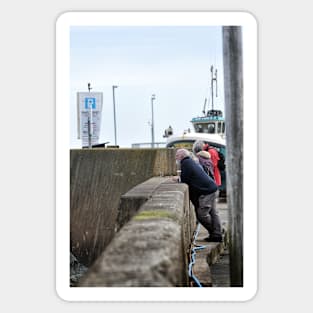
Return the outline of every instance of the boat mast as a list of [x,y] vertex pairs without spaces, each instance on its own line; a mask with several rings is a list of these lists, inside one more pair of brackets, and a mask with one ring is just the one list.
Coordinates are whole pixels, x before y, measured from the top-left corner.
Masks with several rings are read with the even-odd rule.
[[213,71],[214,69],[212,64],[210,69],[211,71],[211,90],[212,106],[212,112],[214,109],[214,103],[213,88],[214,80],[216,83],[216,98],[217,96],[217,69],[215,69],[215,77],[213,77]]

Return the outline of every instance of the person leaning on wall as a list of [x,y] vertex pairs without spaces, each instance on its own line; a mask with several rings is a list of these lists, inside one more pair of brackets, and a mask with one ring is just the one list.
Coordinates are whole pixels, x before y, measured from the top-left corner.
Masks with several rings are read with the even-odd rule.
[[208,231],[209,235],[205,240],[211,242],[222,242],[222,235],[220,219],[216,209],[216,196],[217,186],[213,179],[204,171],[205,170],[191,158],[191,153],[185,149],[178,149],[175,156],[176,161],[181,171],[180,181],[187,184],[189,188],[189,193],[190,199],[195,208],[196,215],[197,219],[203,226]]
[[210,177],[214,179],[214,168],[210,153],[204,150],[203,149],[205,145],[203,141],[199,140],[196,140],[193,145],[192,150],[197,162],[202,166],[204,170]]
[[204,150],[210,153],[211,158],[213,165],[214,178],[216,183],[218,187],[221,185],[221,175],[218,166],[218,162],[220,159],[218,152],[214,147],[209,144],[205,144],[203,148],[203,150]]

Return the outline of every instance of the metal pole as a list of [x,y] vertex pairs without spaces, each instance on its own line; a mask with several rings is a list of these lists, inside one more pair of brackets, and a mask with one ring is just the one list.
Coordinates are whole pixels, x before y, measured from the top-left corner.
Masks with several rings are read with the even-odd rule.
[[117,145],[117,141],[116,128],[116,116],[115,101],[115,88],[118,88],[118,86],[114,85],[112,86],[113,96],[113,102],[114,118],[114,133],[115,141],[115,145]]
[[[92,147],[92,105],[89,104],[88,121],[88,146],[90,150]],[[93,88],[91,88],[91,85],[92,84],[88,83],[88,91],[91,92],[89,91]]]
[[227,199],[229,211],[230,231],[230,275],[232,287],[243,287],[243,126],[243,90],[242,47],[241,26],[223,26],[223,57],[224,69],[226,122],[227,144],[226,172],[227,178]]
[[92,140],[91,136],[92,138],[91,131],[91,124],[89,116],[88,119],[88,146],[90,150],[92,147]]
[[215,71],[215,75],[216,89],[216,97],[218,97],[218,92],[217,79],[217,68]]
[[214,110],[214,89],[213,91],[214,82],[215,80],[216,86],[216,98],[217,96],[217,68],[215,71],[215,77],[213,77],[213,66],[212,64],[210,69],[211,71],[211,90],[212,106],[212,110]]
[[151,99],[152,116],[151,129],[151,144],[153,149],[155,145],[154,132],[154,115],[153,104],[153,100],[155,100],[155,96],[156,95],[152,94]]
[[211,91],[212,105],[212,111],[214,108],[214,104],[213,89],[213,64],[211,67]]

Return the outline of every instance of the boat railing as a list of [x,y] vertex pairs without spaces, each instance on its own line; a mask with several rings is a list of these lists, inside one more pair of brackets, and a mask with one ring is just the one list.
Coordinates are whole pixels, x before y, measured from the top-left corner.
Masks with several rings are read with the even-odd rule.
[[[146,142],[142,143],[134,143],[132,144],[132,148],[151,148],[153,147],[153,143],[149,142]],[[166,142],[155,142],[154,144],[154,148],[165,148],[166,146]]]

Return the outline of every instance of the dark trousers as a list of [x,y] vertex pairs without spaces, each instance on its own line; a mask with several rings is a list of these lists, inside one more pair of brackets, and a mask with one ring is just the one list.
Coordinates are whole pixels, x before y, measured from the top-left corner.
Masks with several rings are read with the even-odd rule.
[[198,199],[198,200],[195,204],[196,215],[198,220],[208,231],[210,235],[210,236],[215,237],[215,236],[219,237],[222,235],[220,219],[216,209],[216,194],[214,191],[214,193],[207,195],[201,195]]

